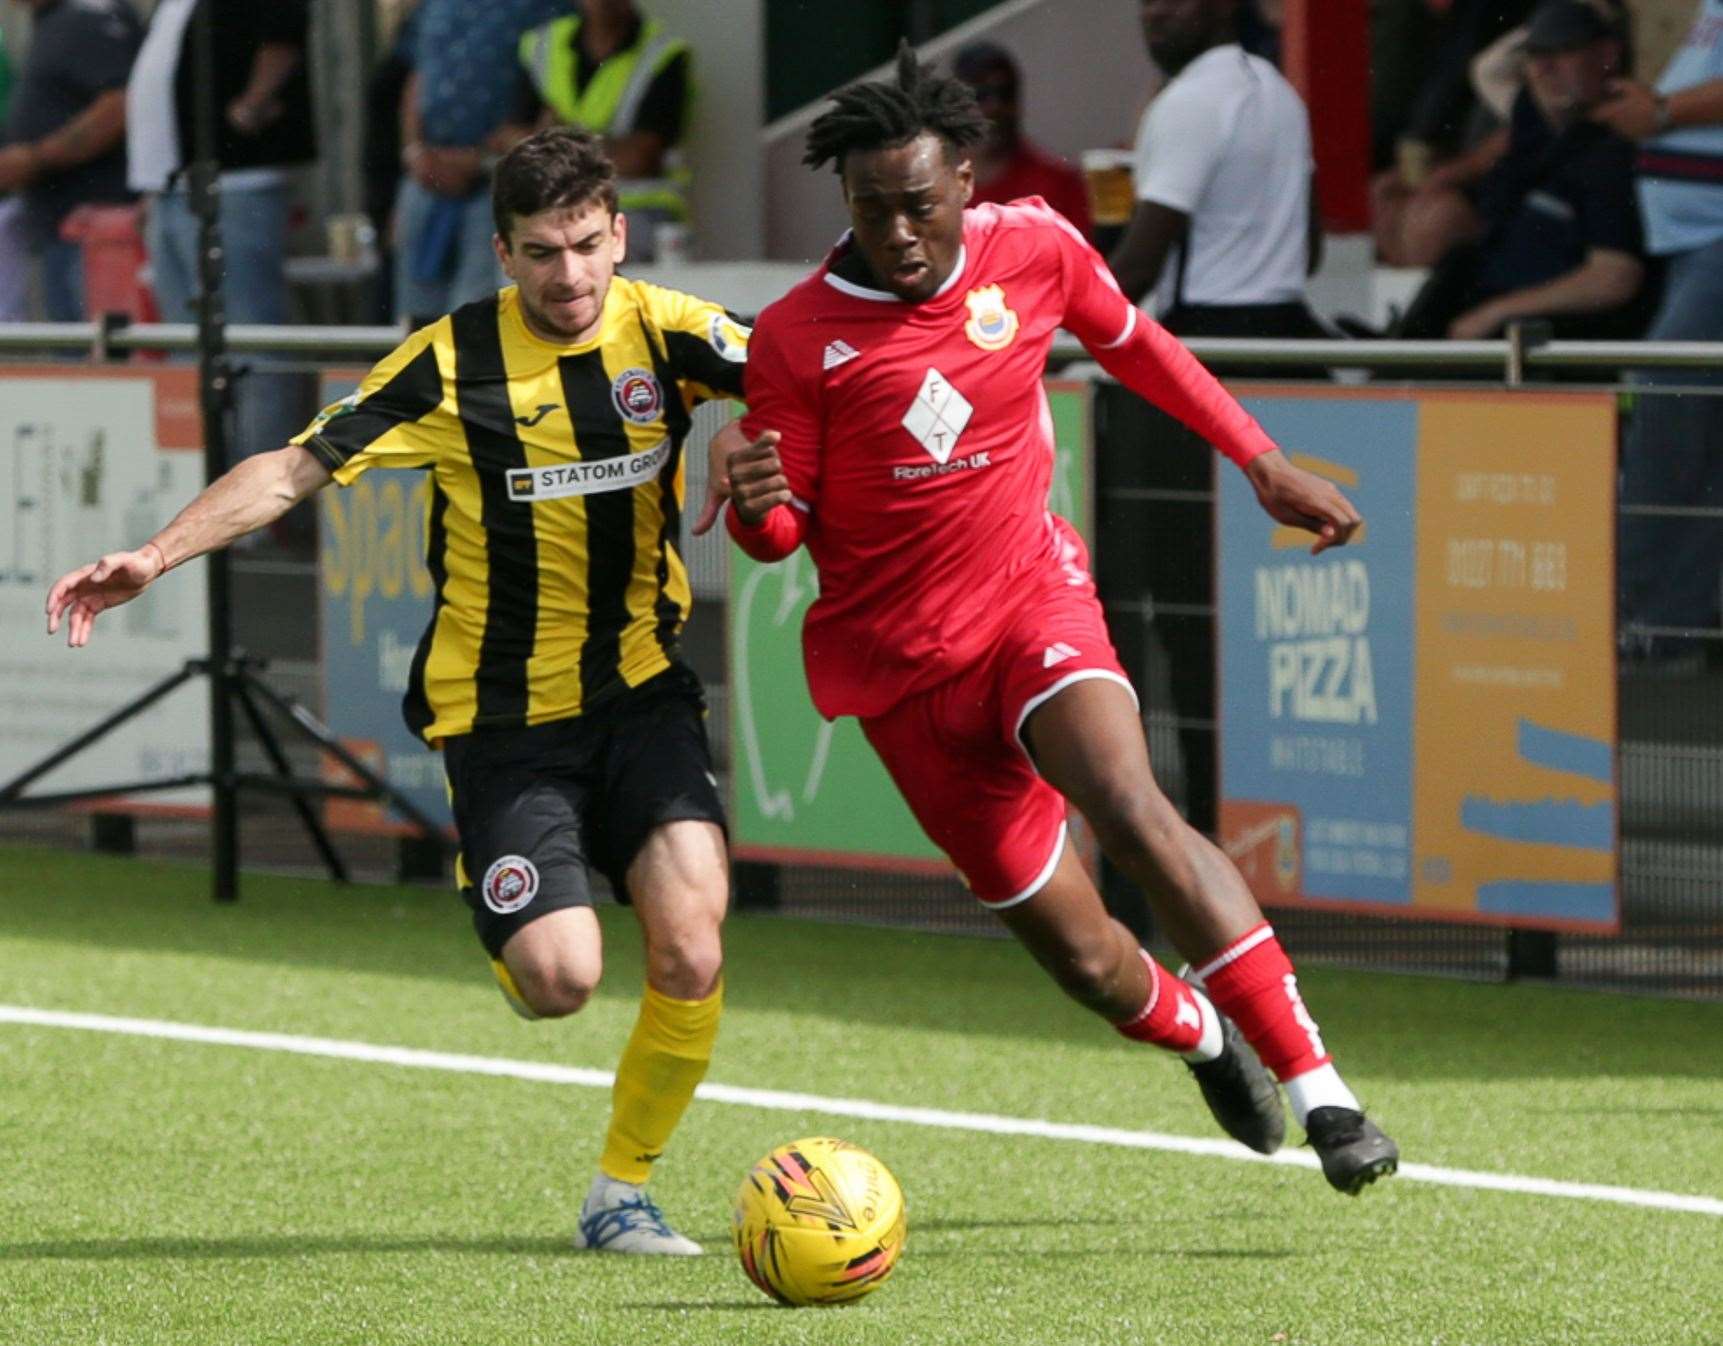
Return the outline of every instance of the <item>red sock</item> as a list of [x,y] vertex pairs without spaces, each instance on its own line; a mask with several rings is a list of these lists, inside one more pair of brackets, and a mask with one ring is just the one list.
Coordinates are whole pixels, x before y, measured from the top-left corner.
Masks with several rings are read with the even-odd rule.
[[1139,950],[1148,972],[1149,992],[1145,1005],[1135,1016],[1114,1026],[1120,1033],[1129,1038],[1162,1047],[1181,1054],[1194,1050],[1202,1039],[1203,1015],[1192,988],[1163,968],[1145,951]]
[[1282,1082],[1326,1064],[1331,1059],[1322,1042],[1318,1026],[1304,1004],[1298,990],[1293,968],[1268,922],[1263,922],[1244,934],[1195,971],[1194,976],[1219,1010],[1232,1018],[1267,1068]]

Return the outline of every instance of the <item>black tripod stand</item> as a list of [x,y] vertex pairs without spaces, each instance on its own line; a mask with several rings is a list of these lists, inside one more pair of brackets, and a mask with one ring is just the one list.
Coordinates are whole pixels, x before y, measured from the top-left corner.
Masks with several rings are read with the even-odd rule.
[[[207,556],[209,655],[193,660],[0,788],[0,808],[46,807],[81,800],[208,785],[212,794],[213,897],[223,903],[238,897],[238,802],[241,789],[287,795],[333,879],[344,881],[348,873],[310,801],[328,797],[386,801],[410,821],[428,843],[442,847],[442,832],[432,820],[342,745],[332,732],[304,707],[269,687],[260,675],[264,664],[234,648],[231,615],[231,572],[228,553],[221,549]],[[199,222],[198,351],[206,485],[227,471],[234,376],[227,358],[220,230],[212,2],[205,0],[195,9],[191,30],[196,81],[195,159],[187,171],[190,205]],[[28,786],[150,707],[189,680],[206,675],[210,683],[210,769],[170,778],[26,796]],[[281,741],[262,712],[265,705],[297,733],[329,752],[362,783],[349,786],[295,776]],[[235,763],[234,710],[237,701],[273,767],[273,774],[239,773]]]

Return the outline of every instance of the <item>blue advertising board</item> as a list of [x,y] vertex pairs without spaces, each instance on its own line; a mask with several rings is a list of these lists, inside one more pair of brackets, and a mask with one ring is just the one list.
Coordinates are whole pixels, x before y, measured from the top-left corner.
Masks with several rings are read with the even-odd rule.
[[1294,461],[1339,485],[1358,504],[1366,525],[1350,545],[1311,555],[1309,534],[1267,520],[1244,474],[1224,472],[1219,494],[1217,588],[1220,671],[1221,842],[1265,905],[1342,905],[1366,912],[1555,929],[1607,931],[1617,929],[1613,549],[1614,398],[1593,393],[1327,391],[1246,398],[1246,404]]
[[[1271,525],[1242,473],[1223,472],[1218,528],[1222,680],[1221,723],[1224,789],[1229,800],[1299,800],[1304,843],[1302,870],[1306,885],[1333,898],[1388,904],[1409,902],[1413,666],[1411,590],[1414,564],[1413,503],[1417,407],[1411,403],[1261,399],[1246,403],[1279,444],[1312,446],[1298,461],[1342,486],[1368,522],[1365,540],[1311,557],[1309,533]],[[1351,839],[1343,848],[1326,844],[1333,835]],[[1250,827],[1267,827],[1265,817],[1251,819]]]
[[[413,471],[371,471],[349,486],[320,492],[320,591],[326,721],[345,745],[432,819],[448,824],[450,815],[442,757],[406,728],[401,709],[414,654],[432,610],[433,585],[425,561],[430,474]],[[333,800],[325,807],[330,825],[350,830],[411,831],[394,811],[373,803]],[[331,376],[324,382],[324,402],[331,403],[355,390],[358,378]],[[339,781],[347,773],[330,762],[325,774]]]

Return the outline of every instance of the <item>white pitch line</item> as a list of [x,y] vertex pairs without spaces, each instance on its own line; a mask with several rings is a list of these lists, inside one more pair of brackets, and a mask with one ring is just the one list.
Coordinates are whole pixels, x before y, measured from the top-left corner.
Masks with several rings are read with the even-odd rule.
[[[611,1088],[613,1072],[527,1061],[456,1054],[343,1040],[231,1029],[165,1021],[0,1005],[0,1023],[93,1031],[450,1072],[477,1074],[591,1088]],[[1319,1167],[1316,1156],[1298,1150],[1264,1157],[1230,1141],[975,1113],[965,1113],[709,1083],[700,1085],[695,1096],[703,1100],[778,1111],[807,1112],[960,1131],[1019,1136],[1309,1168]],[[1399,1178],[1440,1185],[1609,1203],[1723,1217],[1723,1198],[1402,1163]]]

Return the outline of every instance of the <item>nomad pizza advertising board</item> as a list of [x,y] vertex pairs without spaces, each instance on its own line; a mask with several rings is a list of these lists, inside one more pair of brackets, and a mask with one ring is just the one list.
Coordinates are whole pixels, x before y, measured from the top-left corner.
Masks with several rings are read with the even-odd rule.
[[1246,404],[1295,461],[1335,482],[1358,504],[1367,524],[1353,544],[1311,556],[1309,534],[1277,526],[1263,514],[1244,475],[1223,470],[1217,510],[1222,840],[1265,905],[1348,906],[1375,913],[1542,928],[1608,931],[1618,928],[1613,571],[1616,408],[1609,394],[1323,392],[1249,397]]

